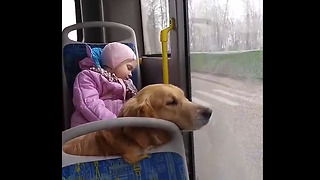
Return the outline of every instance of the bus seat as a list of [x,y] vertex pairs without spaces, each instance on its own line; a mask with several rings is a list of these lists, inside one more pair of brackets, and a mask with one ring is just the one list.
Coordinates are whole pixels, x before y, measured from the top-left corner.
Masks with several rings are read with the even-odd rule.
[[[62,179],[118,179],[122,178],[131,179],[178,179],[189,180],[189,176],[183,137],[179,128],[174,123],[167,121],[158,119],[142,117],[126,117],[118,118],[113,121],[99,121],[91,122],[70,128],[70,123],[71,115],[74,110],[72,105],[73,83],[76,76],[80,71],[78,62],[86,56],[85,42],[77,42],[73,41],[68,38],[68,33],[73,30],[81,28],[92,27],[118,27],[122,29],[127,30],[131,33],[130,37],[119,42],[123,43],[131,47],[136,53],[137,57],[139,57],[134,31],[129,27],[119,23],[95,21],[93,22],[79,23],[65,28],[62,33],[62,61],[63,93],[64,103],[63,107],[64,113],[62,139],[62,145],[66,142],[76,137],[92,132],[104,129],[111,128],[128,126],[161,128],[170,132],[173,138],[169,143],[157,148],[149,150],[150,157],[146,158],[135,164],[126,163],[122,158],[117,156],[111,157],[79,156],[65,154],[62,149]],[[132,78],[139,91],[141,88],[140,65],[138,62],[138,66],[134,72]],[[103,47],[108,43],[87,43],[92,47]]]
[[[85,45],[87,44],[91,47],[98,47],[102,48],[108,43],[91,43],[79,42],[71,40],[68,36],[69,33],[74,30],[92,27],[108,27],[119,28],[128,31],[130,35],[128,39],[117,41],[127,45],[136,53],[136,57],[139,58],[136,40],[135,32],[131,27],[118,23],[102,21],[93,21],[91,22],[78,23],[67,27],[62,31],[62,67],[63,89],[63,114],[64,114],[62,122],[63,127],[61,128],[64,130],[70,128],[70,124],[71,116],[74,111],[72,100],[73,94],[73,85],[76,75],[81,71],[79,67],[79,61],[86,57],[86,49]],[[139,62],[137,67],[132,73],[132,79],[138,90],[141,88],[140,67]]]
[[160,179],[167,180],[171,179],[182,180],[189,180],[189,177],[183,140],[183,138],[180,130],[174,123],[160,119],[141,117],[123,117],[108,121],[97,121],[84,124],[68,129],[62,132],[62,146],[68,141],[76,137],[92,132],[110,128],[122,127],[126,126],[145,127],[159,128],[167,130],[172,136],[172,140],[164,145],[148,151],[148,157],[134,164],[127,163],[122,157],[118,156],[100,157],[102,156],[79,156],[67,154],[62,150],[62,179],[68,179],[72,180],[81,179],[91,180],[98,179],[139,179],[143,180],[152,179]]

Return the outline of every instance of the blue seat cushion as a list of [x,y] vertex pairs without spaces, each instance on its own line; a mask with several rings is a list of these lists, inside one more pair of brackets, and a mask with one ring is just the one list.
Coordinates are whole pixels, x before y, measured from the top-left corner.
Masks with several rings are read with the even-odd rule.
[[188,175],[185,170],[183,159],[180,155],[174,152],[161,152],[159,153],[152,153],[149,158],[146,158],[135,164],[130,164],[124,161],[123,158],[117,158],[113,159],[90,162],[79,163],[67,166],[62,169],[62,180],[70,180],[83,179],[90,180],[101,179],[105,180],[110,179],[145,180],[156,179],[167,180],[171,179],[180,180],[186,180]]

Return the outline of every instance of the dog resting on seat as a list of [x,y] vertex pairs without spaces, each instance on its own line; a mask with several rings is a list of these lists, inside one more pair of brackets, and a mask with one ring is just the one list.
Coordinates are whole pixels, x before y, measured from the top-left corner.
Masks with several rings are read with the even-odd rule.
[[[207,107],[193,103],[185,97],[183,92],[179,87],[169,84],[152,84],[154,85],[149,85],[140,90],[135,96],[127,101],[118,116],[119,117],[151,117],[166,120],[176,124],[182,131],[190,131],[199,129],[208,123],[212,113],[211,109]],[[115,128],[94,132],[80,136],[69,141],[63,146],[63,151],[68,154],[84,156],[111,156],[118,155],[123,157],[126,162],[135,163],[148,156],[143,153],[151,148],[160,146],[167,143],[171,140],[171,136],[166,130],[146,127],[122,127],[120,128]]]

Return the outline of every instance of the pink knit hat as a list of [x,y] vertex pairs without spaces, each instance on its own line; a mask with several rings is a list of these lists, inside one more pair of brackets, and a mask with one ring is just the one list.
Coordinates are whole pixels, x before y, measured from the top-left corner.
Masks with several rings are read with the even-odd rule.
[[136,60],[136,56],[132,49],[128,46],[124,44],[117,42],[111,42],[113,43],[108,43],[103,49],[101,55],[101,64],[104,65],[105,65],[113,69],[114,68],[116,67],[124,61],[128,59],[132,59]]

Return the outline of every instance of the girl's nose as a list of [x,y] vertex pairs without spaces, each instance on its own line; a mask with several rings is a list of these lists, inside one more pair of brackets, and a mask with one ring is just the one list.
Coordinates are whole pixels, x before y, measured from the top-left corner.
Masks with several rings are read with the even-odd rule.
[[129,78],[133,77],[132,76],[132,72],[129,72]]

